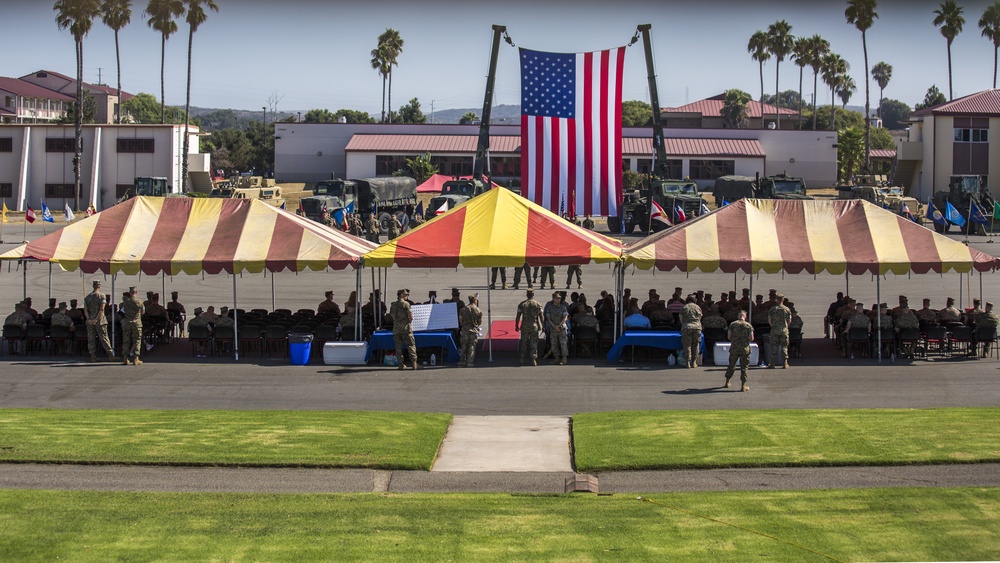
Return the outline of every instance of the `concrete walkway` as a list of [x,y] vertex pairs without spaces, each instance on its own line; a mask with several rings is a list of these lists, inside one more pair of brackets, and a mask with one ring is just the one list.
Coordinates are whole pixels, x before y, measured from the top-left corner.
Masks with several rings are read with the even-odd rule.
[[447,432],[432,469],[435,472],[565,472],[572,471],[569,425],[569,418],[549,416],[455,416]]

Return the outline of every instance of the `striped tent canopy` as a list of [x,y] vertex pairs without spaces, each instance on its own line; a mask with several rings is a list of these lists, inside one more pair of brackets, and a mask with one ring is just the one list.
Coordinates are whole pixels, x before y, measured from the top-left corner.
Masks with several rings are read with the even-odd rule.
[[366,254],[364,260],[365,266],[382,267],[453,268],[459,265],[466,267],[516,267],[526,263],[538,266],[551,266],[575,264],[617,262],[621,259],[622,244],[618,241],[579,227],[505,188],[494,188],[452,209]]
[[648,269],[714,272],[798,272],[842,274],[847,271],[855,275],[864,274],[909,273],[990,271],[1000,265],[998,259],[973,249],[863,200],[753,200],[743,199],[706,215],[653,235],[630,246],[624,252],[625,262],[641,269]]
[[271,272],[334,269],[359,266],[360,257],[374,248],[373,244],[253,199],[229,199],[136,197],[0,255],[0,260],[37,260],[58,264],[63,270],[72,271],[136,274],[178,274],[260,272],[266,269]]

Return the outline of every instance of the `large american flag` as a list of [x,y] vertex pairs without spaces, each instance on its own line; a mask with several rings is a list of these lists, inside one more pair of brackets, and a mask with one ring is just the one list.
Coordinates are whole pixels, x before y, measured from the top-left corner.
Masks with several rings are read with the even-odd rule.
[[551,53],[521,49],[521,147],[522,195],[553,212],[568,210],[577,215],[617,216],[622,196],[621,102],[624,47],[604,51],[583,53]]

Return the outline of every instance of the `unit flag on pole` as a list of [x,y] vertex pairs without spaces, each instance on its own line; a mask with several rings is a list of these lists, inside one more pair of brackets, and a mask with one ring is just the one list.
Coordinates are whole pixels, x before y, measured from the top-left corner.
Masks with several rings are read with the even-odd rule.
[[568,208],[579,214],[597,216],[618,216],[622,197],[621,107],[624,47],[604,51],[583,53],[553,53],[521,49],[521,160],[522,194],[528,199],[555,213],[561,202],[570,201]]

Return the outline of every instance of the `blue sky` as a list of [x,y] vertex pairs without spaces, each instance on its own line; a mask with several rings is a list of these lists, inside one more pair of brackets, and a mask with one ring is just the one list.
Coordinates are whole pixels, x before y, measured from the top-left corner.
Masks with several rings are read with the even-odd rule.
[[[280,111],[304,111],[314,108],[363,110],[377,116],[381,109],[382,81],[368,63],[377,35],[389,27],[398,30],[406,43],[393,79],[393,107],[417,96],[425,110],[481,106],[493,23],[506,25],[515,44],[526,48],[565,52],[596,50],[628,43],[638,23],[651,23],[661,106],[677,106],[737,87],[759,96],[758,66],[745,51],[749,35],[781,18],[790,22],[793,35],[822,35],[849,63],[859,90],[849,104],[864,105],[863,62],[860,33],[844,20],[845,1],[798,2],[710,0],[690,2],[624,0],[617,2],[496,0],[355,2],[216,0],[220,7],[195,35],[192,106],[258,110],[276,95]],[[932,24],[935,1],[879,2],[879,18],[869,33],[869,64],[884,60],[895,68],[885,95],[914,105],[933,83],[947,95],[946,41]],[[75,70],[73,41],[68,32],[57,29],[50,0],[5,0],[2,10],[6,51],[0,75],[17,77],[42,68],[73,76]],[[981,36],[977,23],[989,1],[961,2],[967,22],[953,45],[955,97],[992,87],[993,45]],[[133,4],[132,23],[121,32],[123,88],[133,93],[146,92],[159,96],[160,39],[141,16],[147,0]],[[85,41],[85,81],[98,82],[115,85],[114,34],[98,20]],[[166,103],[184,104],[187,37],[186,23],[179,22],[180,30],[167,41]],[[518,51],[502,43],[495,100],[499,104],[519,103]],[[626,52],[625,99],[648,99],[643,52],[640,42]],[[798,89],[798,67],[788,60],[781,64],[781,89]],[[775,64],[765,64],[765,90],[773,93]],[[829,94],[820,82],[820,102],[829,103]],[[811,96],[811,73],[807,70],[805,97]],[[877,105],[878,87],[872,82],[872,106]]]

